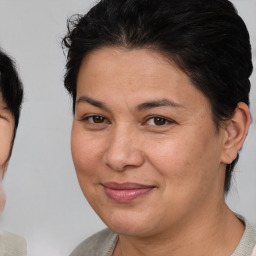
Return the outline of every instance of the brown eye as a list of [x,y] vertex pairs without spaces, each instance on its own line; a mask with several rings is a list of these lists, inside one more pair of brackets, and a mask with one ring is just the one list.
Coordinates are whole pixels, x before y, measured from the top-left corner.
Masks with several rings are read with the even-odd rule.
[[164,125],[166,123],[166,119],[165,119],[161,117],[155,117],[154,120],[154,124],[157,125]]
[[98,124],[99,123],[103,123],[107,120],[102,116],[96,115],[88,117],[87,116],[87,120],[92,123]]
[[154,126],[162,126],[167,124],[171,122],[170,121],[163,117],[157,116],[156,117],[152,117],[149,119],[148,120],[148,124]]

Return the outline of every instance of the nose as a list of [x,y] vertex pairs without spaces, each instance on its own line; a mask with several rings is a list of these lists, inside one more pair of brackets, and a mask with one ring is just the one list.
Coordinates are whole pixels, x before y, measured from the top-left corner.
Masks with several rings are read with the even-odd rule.
[[119,171],[123,171],[129,168],[134,168],[143,165],[145,160],[144,155],[140,147],[141,143],[140,144],[141,139],[136,134],[136,132],[129,130],[124,127],[112,132],[112,136],[110,136],[108,145],[104,155],[104,160],[105,164],[109,166],[112,170]]

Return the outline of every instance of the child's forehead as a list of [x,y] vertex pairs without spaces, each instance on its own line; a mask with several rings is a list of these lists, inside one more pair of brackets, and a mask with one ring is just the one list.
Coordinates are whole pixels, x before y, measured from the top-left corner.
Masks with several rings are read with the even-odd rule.
[[3,110],[9,110],[9,109],[5,100],[1,91],[1,86],[0,88],[0,109]]

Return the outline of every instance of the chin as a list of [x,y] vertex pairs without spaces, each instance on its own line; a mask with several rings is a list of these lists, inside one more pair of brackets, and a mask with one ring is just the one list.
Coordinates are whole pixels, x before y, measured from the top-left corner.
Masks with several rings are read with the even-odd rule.
[[143,237],[148,236],[150,232],[149,233],[148,228],[134,225],[133,226],[125,225],[108,225],[109,229],[113,232],[119,235],[125,236],[136,237]]
[[[138,237],[143,236],[147,236],[151,233],[150,230],[156,230],[153,226],[152,219],[148,218],[150,216],[146,216],[143,214],[136,214],[128,213],[126,212],[125,214],[119,213],[113,213],[107,216],[102,218],[103,222],[115,233],[126,236],[134,236]],[[108,217],[111,216],[111,218]]]

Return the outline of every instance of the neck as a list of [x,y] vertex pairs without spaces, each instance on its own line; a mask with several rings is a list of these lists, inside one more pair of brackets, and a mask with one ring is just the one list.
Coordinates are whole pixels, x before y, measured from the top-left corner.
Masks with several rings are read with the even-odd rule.
[[165,233],[154,234],[149,237],[129,237],[121,235],[119,237],[119,241],[114,252],[113,256],[126,256],[130,255],[137,256],[163,256],[167,255],[178,256],[184,255],[197,256],[209,255],[207,256],[220,255],[231,255],[237,246],[244,232],[244,227],[240,220],[234,215],[224,202],[220,206],[219,204],[218,210],[207,212],[210,214],[202,215],[198,214],[194,216],[190,216],[189,220],[183,220]]

